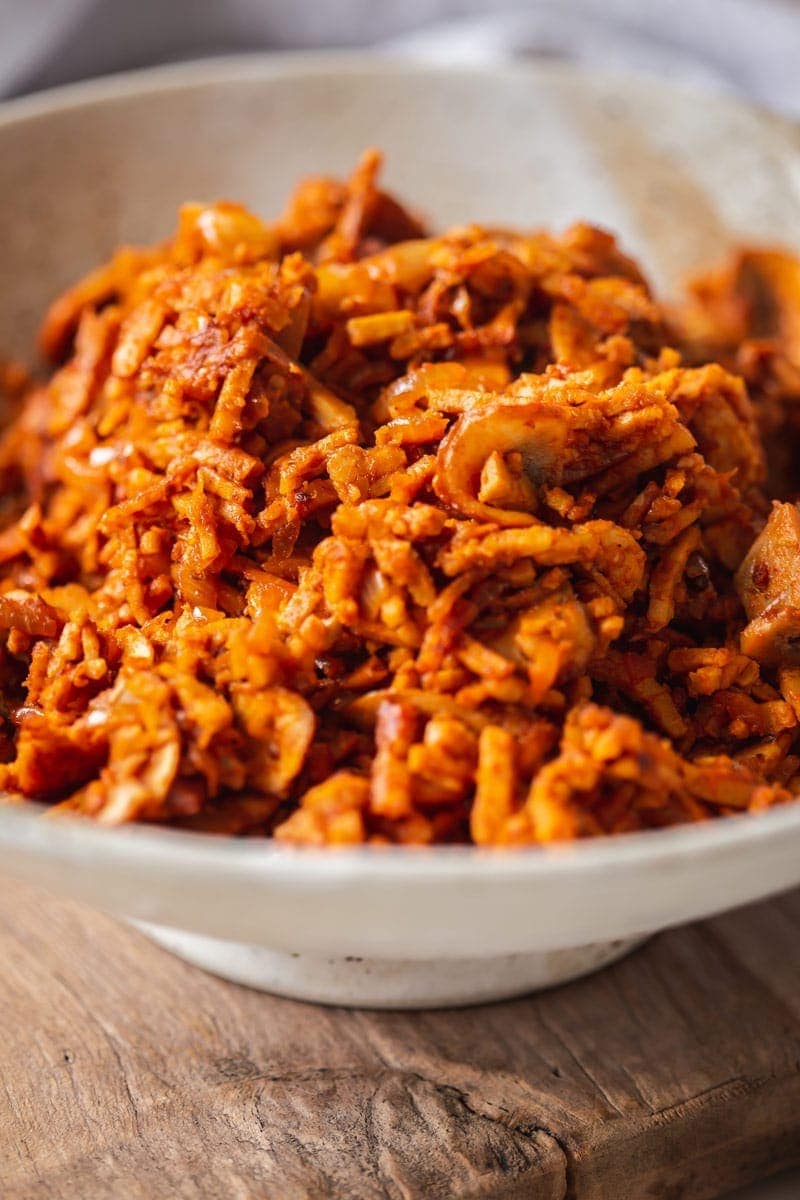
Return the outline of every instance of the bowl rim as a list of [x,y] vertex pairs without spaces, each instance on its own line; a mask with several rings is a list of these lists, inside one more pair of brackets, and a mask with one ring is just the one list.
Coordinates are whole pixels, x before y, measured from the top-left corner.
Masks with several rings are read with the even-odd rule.
[[495,77],[526,79],[533,77],[566,85],[582,83],[666,93],[731,112],[758,117],[794,141],[800,152],[800,124],[739,92],[679,79],[664,80],[657,74],[636,68],[616,70],[532,55],[522,59],[448,62],[389,46],[336,49],[260,50],[213,55],[114,72],[38,90],[27,94],[0,99],[0,127],[99,104],[134,99],[144,94],[189,90],[202,86],[275,81],[279,79],[322,76],[397,75],[482,78]]
[[679,862],[688,868],[695,860],[760,848],[800,836],[800,800],[758,813],[745,813],[663,828],[593,838],[510,847],[483,847],[467,844],[445,845],[398,845],[316,846],[287,844],[268,838],[227,836],[181,830],[168,826],[134,824],[112,827],[78,815],[47,816],[47,807],[31,801],[0,806],[0,852],[14,851],[58,861],[82,861],[96,852],[103,855],[104,865],[131,865],[134,860],[155,870],[168,866],[172,872],[193,874],[198,870],[263,880],[266,870],[274,883],[294,876],[294,881],[329,883],[357,876],[365,880],[404,878],[472,878],[478,871],[483,881],[501,877],[507,881],[532,876],[549,878],[605,872],[609,869],[667,868]]
[[[573,841],[514,847],[479,847],[472,845],[324,847],[291,845],[268,839],[228,837],[155,826],[134,825],[112,828],[79,816],[46,817],[46,806],[31,802],[6,804],[0,799],[0,850],[77,863],[100,850],[107,865],[136,863],[156,871],[165,865],[178,874],[214,871],[263,880],[266,867],[274,880],[301,882],[413,877],[467,879],[479,871],[483,880],[605,872],[611,867],[661,867],[774,842],[800,834],[800,802],[791,802],[761,813],[745,813],[665,828]],[[267,51],[215,56],[121,72],[51,88],[0,102],[0,129],[88,107],[208,86],[344,75],[354,78],[390,73],[398,76],[468,78],[534,78],[564,86],[589,84],[682,95],[725,111],[757,117],[791,140],[800,152],[800,129],[793,121],[734,94],[658,78],[645,72],[616,72],[534,58],[523,61],[472,63],[430,60],[396,50],[361,50]]]

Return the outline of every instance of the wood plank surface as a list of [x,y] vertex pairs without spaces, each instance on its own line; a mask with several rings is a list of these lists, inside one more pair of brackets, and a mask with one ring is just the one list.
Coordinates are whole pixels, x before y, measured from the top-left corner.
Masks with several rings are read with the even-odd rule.
[[661,936],[602,974],[532,998],[469,1010],[420,1013],[374,1013],[328,1009],[277,999],[223,982],[183,963],[113,919],[3,880],[0,887],[0,1193],[3,1200],[468,1200],[701,1200],[800,1161],[800,893]]

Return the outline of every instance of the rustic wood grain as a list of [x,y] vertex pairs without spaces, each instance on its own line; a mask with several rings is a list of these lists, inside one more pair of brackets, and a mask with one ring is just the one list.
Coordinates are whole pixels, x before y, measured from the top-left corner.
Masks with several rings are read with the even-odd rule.
[[701,1200],[800,1161],[800,893],[663,936],[600,975],[527,1000],[457,1012],[371,1013],[326,1009],[276,999],[222,982],[180,962],[112,919],[4,881],[0,901],[0,1191],[1,1200],[397,1200],[563,1200]]

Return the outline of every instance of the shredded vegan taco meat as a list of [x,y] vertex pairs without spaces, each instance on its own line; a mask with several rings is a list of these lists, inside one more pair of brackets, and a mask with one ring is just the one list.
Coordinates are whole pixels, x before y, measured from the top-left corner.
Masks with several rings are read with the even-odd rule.
[[[751,254],[701,283],[677,318],[655,302],[638,268],[605,232],[578,224],[560,236],[466,226],[436,237],[376,183],[379,155],[368,152],[347,185],[320,178],[304,183],[272,225],[232,203],[184,206],[174,239],[153,249],[123,249],[51,306],[40,339],[56,370],[46,384],[25,386],[10,367],[0,379],[13,415],[1,442],[0,609],[2,724],[0,784],[8,793],[116,823],[140,820],[310,844],[471,842],[509,846],[663,826],[776,805],[800,790],[800,513],[788,499],[770,508],[764,445],[800,425],[800,265],[784,256]],[[782,498],[797,484],[776,458]]]

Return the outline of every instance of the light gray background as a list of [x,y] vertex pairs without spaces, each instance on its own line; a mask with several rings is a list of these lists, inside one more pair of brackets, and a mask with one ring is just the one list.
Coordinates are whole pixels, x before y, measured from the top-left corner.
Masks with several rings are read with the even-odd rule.
[[765,104],[800,116],[798,0],[541,0],[338,0],[0,0],[0,94],[18,93],[107,72],[155,63],[246,49],[392,44],[452,59],[514,53],[536,53],[580,60],[611,68],[627,66],[658,71],[659,76],[679,74],[742,90]]

